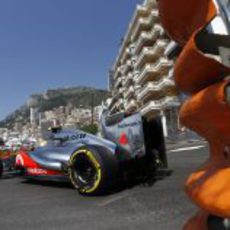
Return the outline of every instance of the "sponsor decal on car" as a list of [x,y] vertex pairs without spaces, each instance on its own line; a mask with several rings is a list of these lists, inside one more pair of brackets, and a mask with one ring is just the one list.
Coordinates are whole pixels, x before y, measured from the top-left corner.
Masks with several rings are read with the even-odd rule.
[[119,123],[118,128],[121,128],[132,127],[140,125],[142,123],[140,121],[136,121],[131,123],[120,124]]
[[27,171],[29,174],[34,175],[46,175],[47,174],[47,170],[39,168],[28,168]]
[[67,135],[56,135],[55,134],[54,139],[59,139],[63,141],[63,142],[68,141],[72,141],[84,139],[86,138],[86,134],[84,133],[79,133],[81,134]]

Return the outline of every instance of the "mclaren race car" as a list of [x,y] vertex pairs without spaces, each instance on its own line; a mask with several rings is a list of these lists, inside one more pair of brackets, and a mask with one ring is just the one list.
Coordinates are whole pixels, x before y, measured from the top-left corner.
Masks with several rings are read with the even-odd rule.
[[5,147],[7,146],[0,146],[0,179],[5,171],[6,172],[14,171],[15,167],[15,164],[16,152],[11,150],[7,148]]
[[167,161],[161,122],[160,117],[150,122],[144,121],[139,113],[128,116],[123,113],[119,113],[111,116],[102,115],[101,128],[102,137],[93,135],[80,130],[63,130],[60,128],[53,129],[52,134],[47,143],[44,147],[39,147],[30,152],[22,151],[16,156],[16,167],[21,170],[28,179],[38,179],[40,178],[62,180],[60,179],[68,178],[72,184],[80,193],[92,195],[99,194],[106,192],[114,186],[125,175],[143,174],[147,171],[156,171],[158,167],[167,168]]

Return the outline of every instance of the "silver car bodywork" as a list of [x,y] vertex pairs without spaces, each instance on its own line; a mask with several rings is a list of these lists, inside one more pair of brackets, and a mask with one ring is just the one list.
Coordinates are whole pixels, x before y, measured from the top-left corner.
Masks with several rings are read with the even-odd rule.
[[51,170],[55,170],[59,171],[63,169],[63,165],[68,165],[69,160],[72,154],[78,149],[84,146],[91,145],[99,146],[103,146],[107,148],[111,153],[111,154],[115,154],[116,145],[109,141],[104,139],[82,131],[80,130],[65,130],[52,135],[46,146],[37,148],[36,150],[29,153],[29,156],[37,163],[44,168]]
[[[141,115],[137,113],[126,118],[121,113],[119,119],[115,119],[113,123],[111,123],[112,117],[104,116],[105,114],[102,117],[102,129],[103,137],[96,136],[79,130],[62,130],[52,133],[46,146],[36,148],[36,150],[28,153],[31,158],[38,164],[43,168],[50,170],[62,171],[64,167],[69,165],[69,161],[71,156],[75,151],[84,146],[100,146],[107,149],[111,154],[115,155],[119,151],[119,156],[125,156],[120,160],[128,160],[137,157],[145,156],[144,140],[142,122]],[[120,138],[124,138],[128,141],[124,143],[121,142]],[[110,124],[107,124],[110,118]]]

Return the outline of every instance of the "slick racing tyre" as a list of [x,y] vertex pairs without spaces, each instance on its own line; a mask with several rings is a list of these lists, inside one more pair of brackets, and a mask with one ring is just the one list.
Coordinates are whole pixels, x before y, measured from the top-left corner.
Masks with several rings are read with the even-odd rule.
[[116,184],[118,171],[118,165],[115,157],[106,149],[102,147],[98,147],[92,146],[94,147],[84,147],[77,150],[73,153],[70,159],[69,175],[71,182],[76,189],[82,194],[89,195],[99,195],[104,193],[108,191],[112,186]]
[[0,179],[2,177],[3,171],[3,163],[1,159],[0,160]]

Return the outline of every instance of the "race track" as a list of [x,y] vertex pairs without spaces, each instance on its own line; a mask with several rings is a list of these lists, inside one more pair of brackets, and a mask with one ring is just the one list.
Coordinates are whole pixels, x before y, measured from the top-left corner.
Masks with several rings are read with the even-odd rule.
[[146,230],[180,230],[184,222],[194,213],[196,209],[187,199],[183,191],[183,183],[189,173],[203,162],[207,156],[207,148],[201,147],[194,148],[175,149],[168,153],[170,167],[173,171],[172,175],[153,183],[136,185],[110,195],[99,197],[83,197],[68,184],[48,183],[28,183],[24,180],[20,178],[12,178],[8,175],[0,181],[0,230],[7,230],[84,230]]

